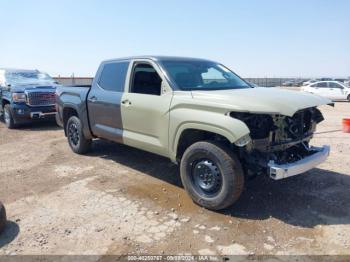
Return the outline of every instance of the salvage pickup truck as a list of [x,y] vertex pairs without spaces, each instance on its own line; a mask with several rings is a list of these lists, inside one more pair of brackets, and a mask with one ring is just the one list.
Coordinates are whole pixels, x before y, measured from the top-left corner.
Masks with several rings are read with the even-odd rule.
[[35,70],[11,69],[0,69],[0,115],[3,115],[5,123],[8,128],[14,128],[19,124],[31,122],[42,119],[50,119],[54,120],[56,112],[55,105],[55,92],[57,84],[50,76],[45,73]]
[[82,154],[88,151],[94,138],[101,138],[110,140],[170,158],[175,163],[179,163],[182,183],[194,202],[208,209],[217,210],[225,208],[233,204],[241,195],[246,177],[258,174],[266,174],[275,181],[306,172],[326,160],[330,150],[329,146],[315,147],[309,145],[317,124],[324,119],[317,107],[332,103],[328,99],[306,93],[269,88],[254,88],[222,64],[204,59],[146,56],[117,59],[102,62],[90,88],[82,87],[57,87],[57,122],[63,127],[71,148],[75,153]]

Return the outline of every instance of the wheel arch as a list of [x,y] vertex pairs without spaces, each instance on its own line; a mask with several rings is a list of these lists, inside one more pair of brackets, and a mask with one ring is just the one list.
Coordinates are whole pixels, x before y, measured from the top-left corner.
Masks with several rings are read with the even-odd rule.
[[12,103],[8,100],[3,98],[1,101],[1,105],[3,109],[6,104],[10,104]]
[[175,133],[174,139],[171,144],[171,150],[170,154],[172,162],[177,162],[181,159],[182,155],[188,146],[196,142],[204,140],[214,140],[221,141],[228,144],[232,144],[245,135],[249,134],[249,129],[242,121],[225,116],[224,123],[222,119],[218,119],[217,123],[213,123],[205,122],[188,122],[184,123],[178,127]]
[[68,120],[71,116],[77,116],[79,119],[79,116],[77,108],[73,105],[67,105],[63,107],[62,114],[62,118],[64,131],[66,136],[67,136],[66,127]]
[[65,135],[67,135],[66,132],[66,126],[68,119],[72,116],[77,116],[81,121],[83,132],[86,138],[89,139],[93,138],[93,136],[91,132],[90,133],[90,128],[87,114],[89,113],[84,109],[80,109],[78,105],[67,103],[62,107],[62,111],[59,112],[62,114],[63,129],[64,128]]

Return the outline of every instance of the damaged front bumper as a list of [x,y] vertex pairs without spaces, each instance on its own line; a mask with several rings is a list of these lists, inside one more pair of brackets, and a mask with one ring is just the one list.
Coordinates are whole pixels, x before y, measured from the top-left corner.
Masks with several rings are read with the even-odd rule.
[[275,163],[275,161],[271,161],[268,163],[269,173],[270,177],[275,180],[279,180],[300,174],[305,172],[315,167],[323,162],[328,158],[330,151],[330,147],[326,145],[322,147],[311,147],[310,150],[316,152],[298,161],[292,163],[284,164],[280,165]]

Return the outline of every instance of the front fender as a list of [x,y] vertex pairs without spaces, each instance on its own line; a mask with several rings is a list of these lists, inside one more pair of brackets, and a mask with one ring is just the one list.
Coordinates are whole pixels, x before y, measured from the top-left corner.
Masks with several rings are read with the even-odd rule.
[[3,89],[1,96],[2,94],[2,102],[5,101],[6,101],[11,104],[12,102],[12,95],[11,91],[4,91]]
[[[170,141],[170,151],[171,159],[175,161],[179,141],[182,133],[186,130],[190,129],[194,129],[206,131],[213,133],[218,134],[228,139],[231,143],[235,143],[239,139],[244,136],[250,133],[249,129],[243,121],[230,117],[229,114],[225,114],[220,112],[211,112],[199,110],[194,110],[189,113],[187,108],[183,110],[177,110],[176,114],[177,116],[172,115],[170,126],[169,135],[170,138],[174,138]],[[191,116],[191,119],[183,119],[184,116]]]

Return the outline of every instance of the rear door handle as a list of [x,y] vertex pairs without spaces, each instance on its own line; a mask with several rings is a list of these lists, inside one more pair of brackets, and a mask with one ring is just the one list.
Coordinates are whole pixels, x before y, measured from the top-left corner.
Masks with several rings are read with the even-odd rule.
[[88,101],[93,103],[97,101],[98,100],[97,97],[93,96],[89,98]]
[[131,105],[131,101],[127,99],[126,99],[121,102],[121,103],[126,106],[130,106]]

